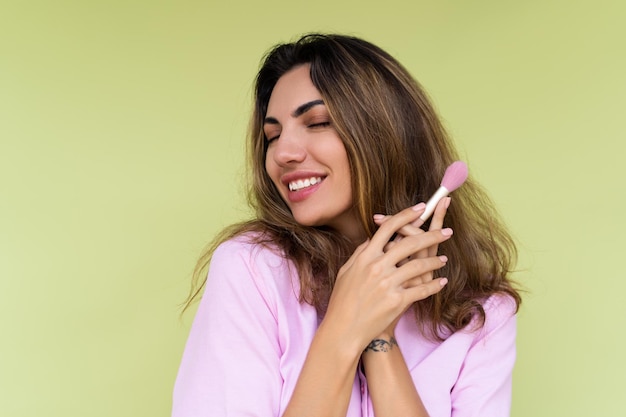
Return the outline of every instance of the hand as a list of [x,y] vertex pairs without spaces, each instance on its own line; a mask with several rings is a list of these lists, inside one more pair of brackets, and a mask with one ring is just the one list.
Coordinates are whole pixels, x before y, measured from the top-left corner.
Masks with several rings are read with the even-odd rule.
[[[425,222],[419,218],[417,220],[404,226],[398,230],[396,237],[385,246],[384,251],[388,251],[405,237],[410,236],[417,236],[426,232],[420,228]],[[447,209],[451,201],[451,197],[446,197],[439,202],[433,214],[433,217],[429,227],[429,231],[438,230],[442,228]],[[437,256],[439,244],[435,244],[425,249],[423,249],[413,254],[406,259],[401,261],[399,265],[401,265],[412,260]],[[404,311],[376,338],[387,340],[394,336],[396,326]],[[433,272],[432,270],[410,280],[405,284],[411,286],[429,282],[433,280]],[[374,222],[379,225],[383,224],[393,216],[375,215]]]
[[[362,349],[374,338],[386,329],[413,303],[426,298],[440,291],[447,279],[432,279],[432,272],[445,265],[446,257],[436,257],[437,245],[451,237],[452,229],[435,229],[417,233],[419,218],[424,209],[408,208],[395,215],[387,216],[373,237],[359,246],[339,271],[326,315],[322,324],[326,326],[333,326],[347,341],[355,343],[354,349]],[[402,238],[394,240],[393,245],[387,245],[395,234],[400,234]],[[434,250],[434,255],[429,255]]]

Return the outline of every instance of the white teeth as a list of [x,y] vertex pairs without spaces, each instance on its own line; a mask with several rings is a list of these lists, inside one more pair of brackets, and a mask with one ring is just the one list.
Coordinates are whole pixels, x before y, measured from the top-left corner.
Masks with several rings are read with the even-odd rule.
[[290,191],[297,191],[301,189],[306,188],[321,182],[323,178],[319,177],[313,177],[303,180],[301,180],[293,181],[289,183],[289,187]]

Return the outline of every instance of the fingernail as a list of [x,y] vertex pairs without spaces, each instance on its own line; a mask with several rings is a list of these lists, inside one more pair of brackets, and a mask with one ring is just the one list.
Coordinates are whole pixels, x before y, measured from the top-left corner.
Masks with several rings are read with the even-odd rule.
[[446,285],[448,283],[448,279],[446,278],[441,278],[439,282],[442,287]]
[[421,211],[425,209],[426,205],[426,204],[422,202],[412,207],[413,210],[416,211]]
[[444,236],[451,236],[453,234],[453,230],[450,228],[444,228],[446,229],[442,229],[441,232]]
[[451,201],[451,197],[447,197],[445,201],[444,202],[444,207],[447,209],[450,205]]
[[448,260],[447,256],[443,255],[442,255],[438,257],[439,259],[442,263],[446,263]]
[[380,220],[384,218],[386,216],[382,214],[374,214],[373,216],[374,220]]

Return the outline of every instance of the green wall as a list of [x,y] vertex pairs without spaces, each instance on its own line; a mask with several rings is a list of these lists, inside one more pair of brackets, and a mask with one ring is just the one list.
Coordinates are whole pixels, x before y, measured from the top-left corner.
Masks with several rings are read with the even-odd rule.
[[474,174],[488,188],[521,244],[520,280],[528,290],[519,321],[519,353],[514,384],[513,416],[621,416],[621,396],[626,381],[624,275],[619,266],[624,248],[624,177],[626,86],[626,7],[622,1],[326,1],[207,2],[193,1],[16,1],[0,2],[0,416],[38,416],[156,417],[169,415],[171,390],[192,315],[179,319],[178,305],[184,298],[194,261],[206,242],[221,227],[247,214],[241,198],[243,136],[249,112],[249,91],[260,57],[272,44],[312,30],[337,31],[360,35],[386,48],[400,59],[428,89]]

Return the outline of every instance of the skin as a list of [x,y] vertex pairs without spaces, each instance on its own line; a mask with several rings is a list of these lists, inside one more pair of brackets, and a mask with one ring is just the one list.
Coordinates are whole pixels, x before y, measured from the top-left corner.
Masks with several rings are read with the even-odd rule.
[[[403,313],[414,303],[439,292],[448,281],[444,278],[433,279],[433,272],[446,264],[448,258],[437,255],[438,245],[452,236],[452,229],[441,229],[449,199],[442,200],[436,209],[429,231],[422,231],[419,217],[424,211],[424,204],[408,208],[394,215],[378,215],[373,219],[380,227],[371,239],[366,240],[352,205],[349,164],[344,146],[331,123],[319,92],[311,82],[308,64],[290,70],[278,80],[270,99],[264,127],[266,136],[270,142],[266,158],[266,170],[299,223],[311,226],[328,225],[359,243],[352,255],[339,271],[327,311],[312,342],[293,394],[283,416],[345,416],[358,366],[362,360],[376,416],[428,416],[405,363],[399,346],[394,344],[395,327]],[[288,181],[318,176],[324,180],[302,193],[289,191]],[[375,339],[389,348],[384,351],[363,350]]]
[[[367,349],[362,355],[362,360],[365,372],[368,377],[368,386],[375,413],[378,417],[393,416],[429,416],[421,401],[398,345],[391,344],[389,350],[385,352],[378,352]],[[442,228],[447,208],[451,201],[448,196],[439,203],[434,213],[429,230],[433,232]],[[387,249],[406,236],[418,236],[425,233],[420,227],[424,221],[418,220],[401,228],[396,239],[387,245]],[[416,253],[403,262],[437,256],[438,245],[434,245]],[[391,341],[395,339],[395,327],[398,321],[399,317],[376,339]],[[407,285],[416,285],[433,281],[432,271],[412,279]],[[381,225],[392,216],[380,216],[374,221]],[[443,262],[447,262],[447,257],[440,257]],[[440,280],[440,283],[448,280],[444,278]]]
[[[312,83],[309,73],[309,65],[301,65],[283,75],[278,81],[274,88],[268,104],[264,127],[265,135],[269,142],[266,158],[266,170],[290,209],[295,219],[301,224],[309,226],[331,226],[357,242],[363,241],[364,235],[353,211],[349,164],[345,148],[337,133],[330,123],[330,117],[319,92]],[[312,177],[320,177],[322,182],[309,189],[294,193],[289,190],[288,181],[308,179]],[[296,194],[308,194],[304,201]]]

